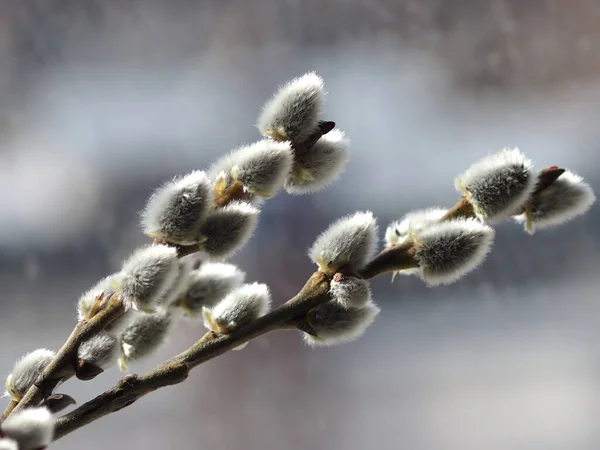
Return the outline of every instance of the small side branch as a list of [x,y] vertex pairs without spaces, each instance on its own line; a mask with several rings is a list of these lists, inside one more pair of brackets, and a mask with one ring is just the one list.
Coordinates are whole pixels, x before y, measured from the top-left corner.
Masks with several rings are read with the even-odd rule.
[[[74,366],[79,345],[86,340],[100,332],[113,321],[124,313],[124,306],[118,297],[113,297],[105,308],[88,321],[80,321],[76,326],[70,336],[62,347],[58,352],[52,362],[47,366],[33,386],[29,389],[23,398],[13,408],[13,412],[17,412],[27,407],[39,405],[42,400],[47,396],[51,394],[53,390],[63,378],[71,376],[74,372]],[[11,413],[9,409],[13,403],[4,411],[2,418],[6,417]]]
[[133,375],[126,376],[114,387],[62,417],[56,423],[54,440],[57,440],[74,431],[96,420],[130,405],[146,394],[160,388],[183,382],[191,369],[270,331],[289,328],[290,323],[307,314],[309,310],[329,300],[329,279],[320,272],[315,272],[298,294],[283,305],[248,325],[238,329],[227,335],[218,335],[211,331],[185,351],[147,373],[141,376]]

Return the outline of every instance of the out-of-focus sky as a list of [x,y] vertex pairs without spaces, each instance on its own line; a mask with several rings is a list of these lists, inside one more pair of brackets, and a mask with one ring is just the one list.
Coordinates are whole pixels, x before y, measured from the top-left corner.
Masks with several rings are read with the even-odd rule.
[[[146,241],[138,226],[138,215],[152,189],[173,175],[207,167],[219,154],[260,137],[253,123],[263,103],[277,86],[312,69],[324,77],[328,93],[325,118],[336,121],[352,141],[349,165],[341,179],[329,189],[307,198],[281,194],[264,205],[259,229],[248,246],[234,259],[252,279],[270,284],[278,304],[294,294],[313,270],[305,250],[328,223],[346,213],[369,209],[378,216],[381,228],[413,208],[450,205],[457,199],[452,180],[473,161],[503,146],[519,146],[541,168],[555,163],[581,174],[598,192],[600,76],[600,3],[594,0],[289,0],[280,2],[231,0],[3,0],[0,10],[0,216],[0,369],[7,374],[17,356],[39,347],[58,348],[74,326],[77,295],[118,266],[131,250]],[[184,385],[163,390],[56,443],[53,448],[202,448],[219,450],[390,449],[588,450],[600,447],[598,394],[600,390],[598,267],[600,213],[595,209],[564,227],[527,236],[516,223],[499,225],[494,251],[480,269],[456,285],[432,289],[409,277],[376,280],[372,287],[383,312],[361,340],[327,350],[309,350],[294,333],[271,334],[197,369]],[[141,372],[182,349],[203,333],[201,324],[185,323],[158,356],[131,369]],[[121,375],[116,367],[92,382],[69,382],[62,388],[82,403],[116,382]]]

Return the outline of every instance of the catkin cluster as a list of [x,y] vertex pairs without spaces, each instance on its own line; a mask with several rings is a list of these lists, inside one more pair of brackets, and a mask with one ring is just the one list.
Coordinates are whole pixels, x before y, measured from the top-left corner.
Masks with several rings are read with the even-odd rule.
[[[79,323],[87,323],[116,304],[123,312],[105,324],[102,330],[79,343],[68,364],[52,374],[60,383],[73,376],[88,381],[117,363],[122,370],[160,348],[180,319],[203,324],[212,336],[226,336],[252,325],[258,318],[280,317],[274,313],[266,317],[272,304],[269,288],[263,283],[247,282],[245,272],[225,260],[246,244],[257,226],[262,202],[283,190],[291,194],[308,194],[326,187],[342,172],[347,158],[348,139],[333,123],[322,119],[325,93],[322,79],[312,72],[284,84],[265,105],[256,124],[264,139],[238,147],[218,160],[207,171],[197,170],[174,178],[153,192],[141,214],[141,228],[154,242],[133,251],[118,271],[101,279],[80,297],[76,307]],[[463,198],[453,209],[435,207],[409,212],[385,229],[383,250],[378,254],[378,226],[372,212],[356,212],[334,222],[316,239],[307,254],[317,267],[317,274],[326,281],[326,297],[319,304],[312,303],[284,323],[275,323],[282,328],[296,327],[310,346],[327,346],[350,341],[362,335],[380,311],[373,300],[369,279],[382,273],[417,275],[429,286],[453,283],[480,265],[492,247],[494,236],[493,224],[510,217],[523,224],[529,233],[565,222],[586,212],[596,200],[592,189],[575,173],[553,166],[536,173],[530,160],[519,149],[503,149],[476,162],[454,181]],[[0,450],[42,449],[52,441],[54,422],[52,415],[75,402],[70,396],[48,392],[40,405],[12,414],[0,425]],[[57,357],[52,350],[39,349],[19,358],[6,381],[6,393],[15,402],[20,402]],[[246,346],[237,341],[235,349]]]

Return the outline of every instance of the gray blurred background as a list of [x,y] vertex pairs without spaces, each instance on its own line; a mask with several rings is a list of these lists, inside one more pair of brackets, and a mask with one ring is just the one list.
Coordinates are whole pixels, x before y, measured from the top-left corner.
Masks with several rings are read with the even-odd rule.
[[[329,189],[310,197],[278,196],[265,205],[257,235],[235,259],[253,280],[269,283],[279,304],[294,294],[314,269],[304,251],[332,219],[357,210],[374,210],[382,227],[413,208],[454,204],[453,177],[476,159],[503,146],[520,146],[540,168],[557,163],[582,175],[599,192],[600,0],[0,0],[0,369],[6,374],[20,354],[39,347],[59,348],[75,323],[75,301],[80,293],[115,268],[134,247],[147,241],[138,228],[138,213],[154,187],[175,174],[205,167],[222,152],[260,137],[253,125],[263,102],[279,84],[313,69],[324,77],[329,92],[325,116],[347,132],[352,141],[351,158],[344,176]],[[373,283],[382,314],[359,342],[323,350],[309,350],[295,333],[273,333],[197,369],[186,384],[163,390],[54,444],[56,449],[155,448],[194,448],[210,450],[398,449],[417,450],[583,450],[600,448],[600,315],[599,280],[600,214],[596,205],[583,219],[529,237],[514,223],[499,225],[494,252],[479,270],[455,285],[428,290],[418,279],[399,277],[392,286],[387,276]],[[131,370],[142,371],[187,347],[204,332],[200,324],[184,323],[159,355]],[[70,381],[62,389],[82,403],[116,382],[121,375],[116,367],[90,383]]]

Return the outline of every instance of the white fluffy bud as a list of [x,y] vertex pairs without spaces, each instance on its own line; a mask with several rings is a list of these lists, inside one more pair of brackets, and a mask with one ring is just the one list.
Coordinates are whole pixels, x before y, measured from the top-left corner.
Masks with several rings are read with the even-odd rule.
[[121,285],[121,273],[114,273],[102,279],[93,287],[80,296],[78,303],[78,320],[90,319],[107,304],[111,297]]
[[231,202],[225,206],[212,211],[203,224],[201,231],[203,238],[203,244],[202,248],[209,256],[217,258],[223,258],[232,254],[247,243],[255,229],[258,223],[259,210],[248,203],[242,202]]
[[446,213],[448,209],[433,207],[420,210],[412,211],[408,213],[401,219],[390,224],[386,230],[385,235],[386,246],[400,245],[410,239],[411,234],[439,221]]
[[166,241],[183,245],[191,245],[198,242],[200,226],[207,213],[212,201],[212,185],[206,174],[202,171],[195,171],[187,175],[178,177],[158,188],[150,198],[142,214],[142,227],[145,234],[154,238],[159,237]]
[[380,310],[373,302],[369,302],[363,308],[351,308],[347,309],[338,303],[330,301],[322,304],[310,310],[307,316],[307,323],[312,329],[315,335],[304,333],[304,341],[311,346],[330,346],[352,341],[363,335],[365,331],[372,323]]
[[360,308],[367,304],[371,299],[371,294],[369,282],[360,278],[340,274],[336,274],[330,284],[330,294],[333,300],[340,304],[343,308]]
[[371,212],[359,212],[339,219],[320,235],[308,252],[309,256],[319,267],[322,272],[332,275],[338,271],[357,272],[372,258],[376,248],[377,240],[377,228],[376,221]]
[[533,234],[536,229],[542,229],[563,224],[587,212],[596,199],[593,191],[589,184],[585,183],[581,177],[570,171],[565,171],[549,186],[532,196],[527,207],[525,214],[515,217],[518,222],[524,222],[526,231]]
[[[122,282],[122,275],[120,272],[109,275],[98,282],[94,287],[90,289],[81,296],[78,302],[78,320],[89,320],[105,307],[120,287]],[[125,325],[129,317],[129,311],[126,312],[111,322],[106,328],[107,331],[118,333],[121,328]]]
[[242,285],[245,280],[245,273],[236,266],[232,264],[206,262],[201,265],[199,269],[192,272],[190,276],[190,281],[186,293],[182,296],[177,304],[180,307],[190,316],[194,316],[200,312],[203,306],[211,307],[220,301],[232,291]]
[[323,80],[316,73],[310,72],[287,83],[279,88],[278,92],[265,104],[258,120],[257,126],[261,134],[281,141],[290,140],[296,142],[303,142],[316,130],[322,110],[325,92],[324,93]]
[[293,155],[289,142],[281,142],[265,139],[252,144],[240,147],[216,162],[211,169],[211,178],[216,179],[223,176],[226,187],[233,181],[238,181],[242,183],[246,191],[264,198],[269,198],[279,191],[283,186],[286,178],[292,169]]
[[118,339],[113,335],[105,331],[101,331],[81,344],[78,349],[78,359],[86,363],[103,369],[107,368],[116,362],[118,355]]
[[121,272],[123,276],[120,288],[126,307],[135,307],[145,310],[150,310],[161,297],[170,289],[177,279],[179,269],[176,249],[165,245],[153,245],[136,249],[124,263]]
[[341,173],[347,161],[348,147],[349,141],[345,137],[344,132],[338,129],[334,129],[320,138],[312,147],[308,148],[299,147],[295,149],[293,169],[285,183],[285,188],[288,193],[301,195],[315,192],[324,188],[334,181]]
[[253,283],[244,285],[228,294],[224,299],[211,308],[203,307],[203,315],[205,322],[205,326],[213,332],[221,334],[228,334],[236,328],[241,327],[251,322],[267,313],[269,309],[271,300],[270,296],[270,292],[266,284]]
[[478,216],[487,222],[493,222],[509,217],[523,207],[534,190],[537,178],[530,160],[521,152],[516,149],[504,149],[492,155],[485,157],[468,168],[466,172],[459,176],[455,181],[456,188],[467,196]]
[[54,420],[50,411],[46,408],[26,408],[24,410],[11,414],[0,426],[3,435],[18,442],[19,450],[31,450],[43,448],[47,446],[52,442],[54,430]]
[[0,441],[0,450],[19,450],[18,443],[15,441],[11,439],[7,438],[1,438]]
[[141,359],[149,355],[159,348],[164,343],[173,323],[172,314],[167,310],[160,310],[155,313],[151,314],[141,312],[135,315],[128,326],[121,335],[121,355],[119,362],[122,370],[125,370],[128,362]]
[[430,286],[453,283],[480,265],[485,258],[492,246],[495,231],[490,227],[474,219],[456,219],[432,225],[418,232],[412,237],[416,250],[415,257],[419,264],[421,278]]
[[34,383],[38,377],[55,356],[55,352],[47,349],[37,349],[22,356],[15,364],[12,371],[7,378],[5,385],[7,394],[11,396],[13,400],[20,400]]
[[168,307],[172,302],[176,301],[184,295],[188,288],[192,271],[192,264],[190,260],[185,258],[183,259],[179,259],[178,264],[178,271],[174,281],[170,287],[165,292],[158,301],[158,305]]

